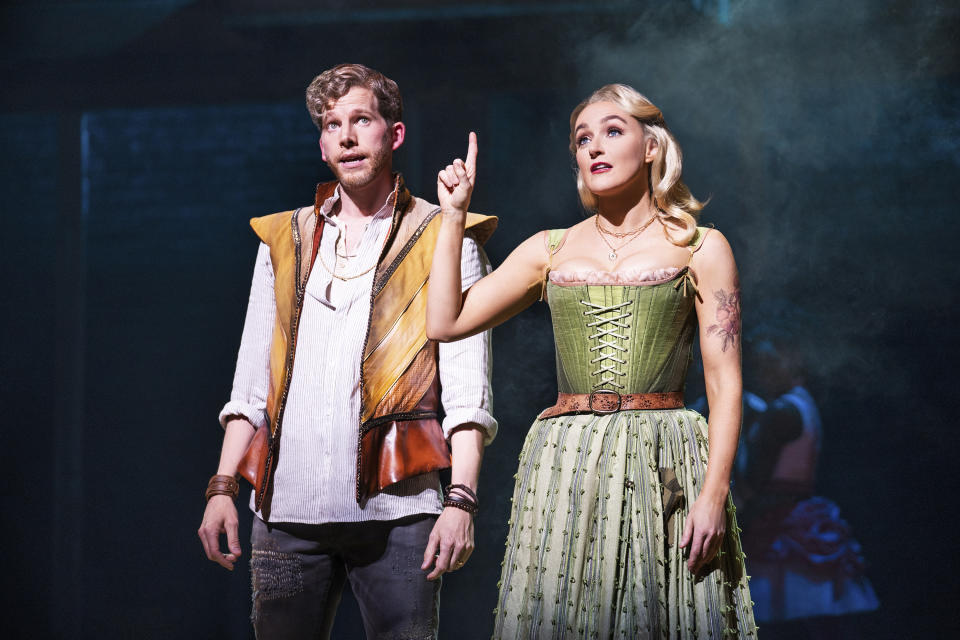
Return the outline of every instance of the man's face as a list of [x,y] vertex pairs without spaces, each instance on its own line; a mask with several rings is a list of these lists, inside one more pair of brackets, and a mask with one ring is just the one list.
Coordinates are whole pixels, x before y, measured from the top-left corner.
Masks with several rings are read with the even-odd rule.
[[404,131],[402,122],[389,125],[377,109],[377,99],[371,91],[364,87],[353,87],[323,113],[320,143],[323,158],[343,187],[347,189],[360,189],[372,183],[385,172],[389,173],[392,166],[392,151],[402,144]]

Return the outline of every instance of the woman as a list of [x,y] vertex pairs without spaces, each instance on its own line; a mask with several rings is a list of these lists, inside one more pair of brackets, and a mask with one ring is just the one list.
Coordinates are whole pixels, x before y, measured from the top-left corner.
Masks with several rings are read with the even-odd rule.
[[[572,112],[570,147],[576,159],[578,187],[582,203],[596,214],[569,229],[541,232],[523,242],[496,270],[461,295],[459,268],[463,222],[475,179],[477,146],[472,132],[466,163],[458,159],[438,174],[438,190],[443,214],[428,291],[427,334],[438,340],[456,340],[501,323],[543,296],[550,305],[558,356],[559,401],[535,420],[521,452],[494,631],[496,638],[582,637],[587,638],[724,638],[756,635],[729,487],[741,416],[739,287],[732,251],[720,232],[695,227],[701,205],[681,181],[681,153],[658,108],[626,85],[608,85],[595,92]],[[682,389],[698,321],[711,422],[682,406]]]

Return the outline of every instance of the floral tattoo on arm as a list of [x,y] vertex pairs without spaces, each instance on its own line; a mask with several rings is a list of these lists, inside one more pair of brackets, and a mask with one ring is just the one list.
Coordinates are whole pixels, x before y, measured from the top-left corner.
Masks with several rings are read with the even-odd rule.
[[722,341],[722,351],[725,352],[730,345],[736,347],[741,331],[741,312],[740,305],[741,293],[738,278],[734,282],[734,289],[728,293],[722,289],[714,292],[714,297],[717,303],[716,317],[717,323],[709,326],[707,330],[707,335],[718,335]]

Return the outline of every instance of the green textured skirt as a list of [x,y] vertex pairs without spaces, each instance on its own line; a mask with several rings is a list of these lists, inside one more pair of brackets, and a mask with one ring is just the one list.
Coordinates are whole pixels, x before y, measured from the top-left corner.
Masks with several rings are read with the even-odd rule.
[[727,501],[727,533],[718,556],[695,577],[686,567],[684,553],[679,547],[688,508],[697,497],[705,474],[707,455],[707,422],[694,410],[624,411],[608,415],[571,415],[534,421],[520,455],[495,622],[494,639],[562,638],[716,638],[757,638],[732,500]]

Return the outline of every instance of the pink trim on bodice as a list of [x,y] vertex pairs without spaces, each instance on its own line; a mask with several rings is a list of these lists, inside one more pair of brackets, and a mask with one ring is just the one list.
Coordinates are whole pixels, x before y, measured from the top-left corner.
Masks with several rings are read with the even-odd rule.
[[580,271],[550,271],[549,278],[551,283],[562,286],[589,284],[594,285],[646,285],[666,282],[676,277],[683,270],[678,267],[667,267],[655,269],[627,269],[620,271],[584,270]]

